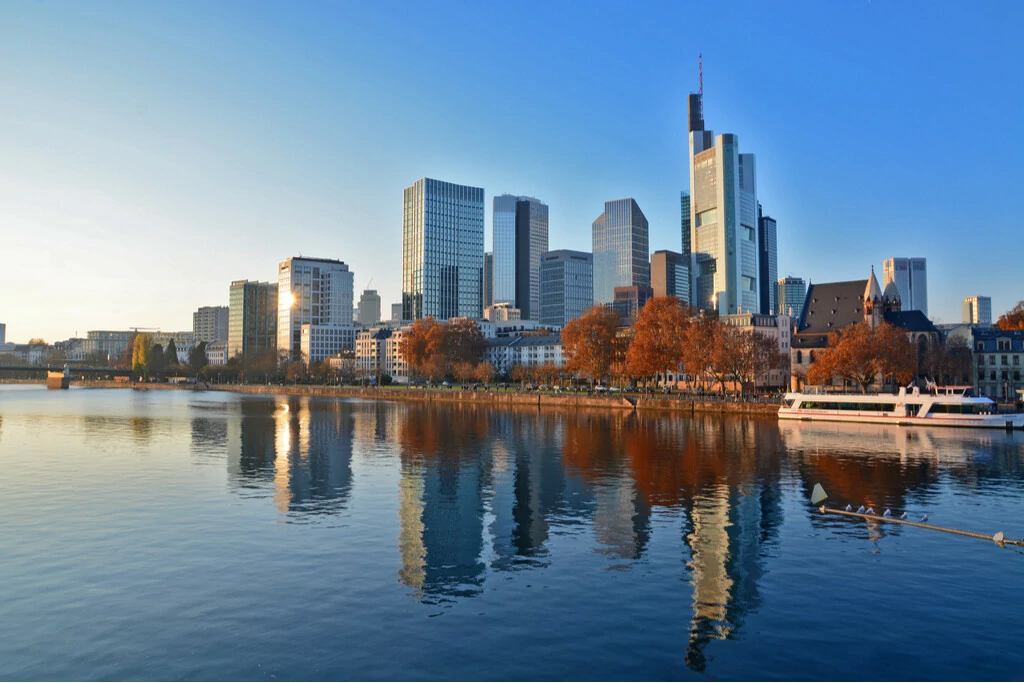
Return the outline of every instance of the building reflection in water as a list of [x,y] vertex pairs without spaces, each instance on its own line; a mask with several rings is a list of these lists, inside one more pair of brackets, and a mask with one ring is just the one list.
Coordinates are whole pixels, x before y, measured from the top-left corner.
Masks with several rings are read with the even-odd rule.
[[417,596],[428,602],[437,602],[452,598],[473,596],[480,592],[484,580],[483,543],[483,460],[479,455],[487,448],[488,426],[484,413],[478,410],[417,405],[408,407],[398,438],[400,454],[399,509],[400,530],[399,545],[402,563],[399,576],[403,583],[416,591]]
[[[554,539],[571,535],[573,544],[588,543],[605,567],[627,569],[648,558],[654,534],[670,534],[681,551],[681,573],[692,589],[681,658],[693,671],[705,671],[714,641],[737,637],[749,616],[761,607],[761,583],[783,521],[782,490],[825,484],[834,497],[892,506],[913,492],[928,493],[941,476],[971,487],[1021,475],[1021,443],[1016,436],[950,436],[938,432],[779,424],[772,420],[706,415],[684,417],[605,411],[496,410],[479,406],[359,403],[301,398],[256,399],[234,402],[223,430],[214,417],[198,416],[191,427],[196,448],[223,441],[227,443],[229,483],[241,495],[269,496],[289,520],[310,520],[344,510],[351,492],[353,446],[387,478],[397,476],[399,581],[424,603],[444,603],[479,595],[490,574],[539,569],[551,564]],[[807,509],[813,524],[824,523]]]
[[[295,397],[277,397],[270,399],[247,399],[233,404],[237,413],[229,416],[226,429],[228,484],[237,494],[263,497],[270,488],[275,506],[291,521],[321,521],[324,515],[336,514],[344,509],[349,499],[352,483],[352,413],[345,404],[337,401]],[[193,430],[206,436],[207,432],[194,425]]]

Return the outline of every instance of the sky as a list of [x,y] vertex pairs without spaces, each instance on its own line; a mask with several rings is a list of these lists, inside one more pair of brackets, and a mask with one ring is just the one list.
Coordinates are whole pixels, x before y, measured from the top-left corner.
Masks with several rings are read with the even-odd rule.
[[51,342],[99,329],[143,327],[190,331],[196,307],[227,304],[231,279],[276,280],[277,263],[293,254],[345,260],[355,273],[356,298],[367,285],[381,294],[385,316],[401,294],[402,191],[422,176],[486,188],[486,247],[491,243],[490,198],[503,193],[537,196],[550,206],[550,248],[591,249],[591,227],[607,200],[634,196],[650,223],[650,249],[681,249],[679,191],[688,186],[686,94],[698,88],[698,54],[703,54],[705,125],[738,135],[741,151],[756,154],[759,201],[778,222],[779,273],[821,282],[865,278],[889,256],[927,257],[929,312],[935,322],[958,322],[964,295],[991,295],[995,317],[1024,297],[1024,232],[1019,199],[1024,172],[1022,3],[794,2],[261,2],[0,2],[0,317],[10,342],[41,337]]

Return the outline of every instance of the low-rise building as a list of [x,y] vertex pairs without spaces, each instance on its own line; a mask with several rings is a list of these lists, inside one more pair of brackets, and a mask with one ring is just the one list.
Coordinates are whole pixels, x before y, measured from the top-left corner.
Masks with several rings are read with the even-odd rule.
[[1016,400],[1019,391],[1024,390],[1024,380],[1021,375],[1024,370],[1024,330],[1005,330],[985,325],[972,325],[967,328],[966,340],[973,353],[974,379],[974,390],[976,394],[1007,402]]
[[355,348],[355,331],[352,325],[341,326],[304,324],[301,329],[300,345],[301,357],[308,364],[321,362],[328,357],[344,352],[352,352]]
[[226,339],[223,341],[216,341],[207,343],[204,350],[208,365],[225,365],[229,359],[228,350],[228,343]]
[[484,360],[492,364],[498,374],[510,374],[513,367],[518,366],[534,367],[550,363],[561,368],[565,363],[560,334],[553,334],[493,338],[489,340]]
[[484,319],[491,322],[501,322],[518,321],[522,319],[521,310],[513,306],[507,302],[498,302],[487,307],[484,311]]
[[740,313],[721,317],[722,322],[741,331],[751,331],[768,337],[777,342],[781,360],[785,359],[779,368],[770,370],[763,376],[756,379],[755,389],[777,389],[784,390],[789,387],[790,379],[790,373],[791,319],[785,315],[767,315],[751,313]]

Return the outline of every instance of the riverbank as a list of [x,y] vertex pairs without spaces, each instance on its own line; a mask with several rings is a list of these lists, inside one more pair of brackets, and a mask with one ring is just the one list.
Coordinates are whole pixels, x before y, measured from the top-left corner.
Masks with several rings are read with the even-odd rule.
[[245,394],[329,397],[392,401],[487,404],[498,406],[535,406],[539,408],[600,408],[618,410],[682,413],[727,413],[773,415],[778,411],[778,404],[719,400],[697,400],[686,397],[637,397],[561,394],[506,391],[470,391],[437,389],[431,390],[400,388],[373,388],[303,385],[244,385],[226,384],[218,385],[128,384],[116,382],[80,382],[73,385],[91,388],[133,388],[137,390],[195,390],[226,391]]

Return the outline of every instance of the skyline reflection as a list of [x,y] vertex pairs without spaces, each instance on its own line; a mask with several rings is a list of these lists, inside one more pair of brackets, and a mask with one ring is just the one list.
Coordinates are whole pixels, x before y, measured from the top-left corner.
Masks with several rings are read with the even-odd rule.
[[[541,571],[560,560],[555,541],[560,535],[584,536],[595,559],[607,569],[630,570],[635,564],[649,562],[653,539],[669,528],[681,544],[680,577],[691,592],[684,661],[692,671],[704,671],[708,664],[707,648],[713,641],[736,638],[748,618],[762,607],[761,584],[783,523],[783,488],[788,484],[804,488],[806,496],[819,480],[835,499],[898,507],[914,497],[926,496],[940,484],[973,487],[1008,478],[1022,480],[1021,438],[1016,435],[898,430],[873,426],[780,424],[773,420],[705,415],[684,418],[621,412],[498,410],[478,406],[366,403],[277,396],[232,403],[221,417],[196,416],[192,422],[193,449],[227,447],[228,486],[238,495],[266,495],[289,521],[321,521],[346,509],[355,485],[354,470],[373,462],[397,509],[396,578],[414,599],[429,604],[450,604],[480,595],[491,578],[509,571]],[[811,514],[812,527],[828,530],[840,528]]]

